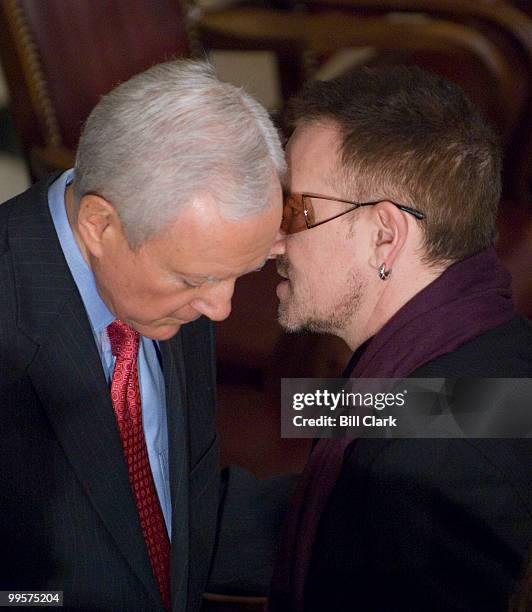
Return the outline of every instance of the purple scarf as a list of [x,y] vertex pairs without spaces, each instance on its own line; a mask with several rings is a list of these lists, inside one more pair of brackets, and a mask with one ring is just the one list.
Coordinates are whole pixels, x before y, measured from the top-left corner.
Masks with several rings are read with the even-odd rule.
[[[492,247],[467,259],[454,264],[432,283],[417,294],[394,315],[375,336],[367,342],[350,375],[356,378],[405,378],[423,365],[442,355],[451,352],[468,341],[510,320],[514,314],[511,292],[511,279]],[[283,529],[277,562],[275,566],[268,612],[302,612],[304,608],[304,589],[319,520],[341,471],[344,453],[353,440],[347,438],[338,440],[323,439],[314,447],[290,504]]]

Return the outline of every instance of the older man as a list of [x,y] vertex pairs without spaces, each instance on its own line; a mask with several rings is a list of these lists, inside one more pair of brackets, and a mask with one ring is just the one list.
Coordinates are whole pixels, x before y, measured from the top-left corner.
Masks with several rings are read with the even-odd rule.
[[[365,378],[442,377],[532,377],[532,328],[513,312],[509,277],[492,248],[500,189],[500,152],[495,139],[460,88],[416,68],[397,67],[362,71],[336,81],[311,84],[291,108],[295,129],[288,145],[289,176],[283,224],[287,236],[278,271],[285,278],[277,288],[280,322],[288,329],[330,333],[344,339],[354,353],[344,376]],[[312,453],[289,512],[272,589],[270,611],[362,611],[367,612],[506,611],[509,596],[520,573],[532,535],[532,449],[530,440],[361,440],[319,440]]]
[[0,207],[0,463],[2,568],[0,590],[64,591],[64,605],[74,609],[123,610],[198,610],[210,567],[219,508],[219,485],[214,409],[213,335],[210,322],[227,318],[236,279],[261,267],[273,245],[281,219],[281,177],[285,159],[276,132],[263,108],[243,91],[218,81],[207,64],[179,61],[156,66],[126,82],[101,99],[86,123],[78,149],[75,169],[48,179]]

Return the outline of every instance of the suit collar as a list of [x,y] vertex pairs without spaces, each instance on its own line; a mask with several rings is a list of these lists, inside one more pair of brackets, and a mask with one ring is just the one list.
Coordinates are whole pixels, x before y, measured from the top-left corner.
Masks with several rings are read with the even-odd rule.
[[81,296],[87,314],[95,334],[104,330],[115,318],[99,294],[93,274],[81,252],[69,222],[65,205],[65,191],[73,176],[73,169],[65,172],[50,186],[48,194],[49,206],[51,215],[61,248],[72,276]]

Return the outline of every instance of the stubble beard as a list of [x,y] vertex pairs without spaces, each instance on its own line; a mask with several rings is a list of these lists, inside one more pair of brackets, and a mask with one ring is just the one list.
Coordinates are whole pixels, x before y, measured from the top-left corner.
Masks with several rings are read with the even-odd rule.
[[[291,284],[289,297],[279,303],[278,316],[279,323],[284,330],[290,333],[305,331],[322,334],[328,334],[343,336],[342,332],[351,326],[359,309],[364,291],[364,285],[356,271],[352,270],[346,283],[343,295],[322,308],[322,313],[316,310],[311,291],[307,299],[301,299],[294,291]],[[283,270],[288,271],[286,266]]]

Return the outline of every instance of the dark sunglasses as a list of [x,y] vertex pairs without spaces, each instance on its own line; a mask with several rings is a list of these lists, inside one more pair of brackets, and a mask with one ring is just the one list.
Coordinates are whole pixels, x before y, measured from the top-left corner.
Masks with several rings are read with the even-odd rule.
[[[283,210],[283,217],[281,226],[281,230],[286,234],[293,234],[304,230],[311,229],[340,217],[361,207],[375,205],[383,201],[389,201],[402,211],[412,215],[419,220],[425,219],[425,214],[413,208],[385,199],[364,203],[360,203],[342,199],[315,194],[307,193],[292,193],[284,195]],[[319,200],[330,201],[334,201],[351,205],[351,207],[335,215],[328,217],[324,215],[319,204]]]

